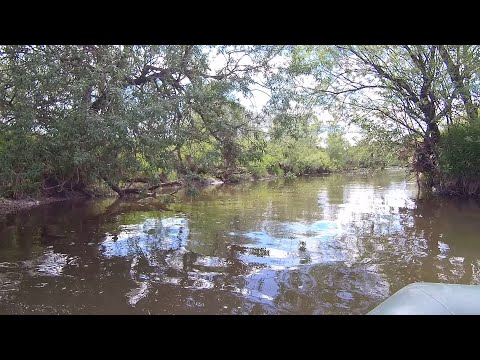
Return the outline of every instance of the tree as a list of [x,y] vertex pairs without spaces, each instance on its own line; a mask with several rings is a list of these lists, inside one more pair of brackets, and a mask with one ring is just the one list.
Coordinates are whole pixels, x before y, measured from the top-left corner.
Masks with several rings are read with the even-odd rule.
[[326,150],[331,160],[333,169],[342,169],[347,166],[348,158],[348,152],[350,145],[348,141],[345,137],[344,130],[337,124],[332,125],[327,133],[326,144]]
[[313,86],[294,85],[302,91],[306,98],[316,98],[316,104],[329,105],[329,108],[365,128],[371,125],[401,134],[404,139],[407,135],[412,141],[411,145],[415,150],[413,168],[417,174],[423,173],[429,188],[441,183],[442,174],[438,164],[438,145],[441,129],[450,125],[455,119],[466,118],[471,122],[477,121],[478,93],[471,90],[478,89],[478,46],[451,47],[447,46],[421,45],[409,46],[400,46],[338,46],[300,47],[295,49],[291,68],[297,77],[308,76],[313,80]]
[[[11,196],[21,196],[39,189],[50,194],[77,191],[89,194],[88,185],[102,180],[121,196],[138,190],[122,188],[122,184],[139,174],[149,176],[153,182],[158,181],[159,175],[172,170],[182,173],[185,167],[181,149],[189,142],[199,140],[216,143],[221,150],[227,172],[234,170],[239,153],[238,148],[244,134],[252,129],[255,118],[241,109],[235,94],[242,93],[247,96],[260,73],[267,78],[272,66],[270,62],[283,48],[275,46],[223,46],[217,47],[189,45],[170,46],[100,46],[86,45],[50,46],[0,46],[0,63],[2,87],[0,91],[0,124],[2,132],[0,179],[3,191]],[[224,63],[218,69],[210,69],[212,55],[224,58]]]
[[[445,175],[439,160],[446,148],[438,144],[448,128],[464,123],[474,126],[478,123],[480,46],[423,45],[377,46],[268,46],[130,45],[126,46],[64,45],[2,45],[0,49],[0,186],[2,195],[17,197],[38,193],[66,195],[70,191],[91,195],[91,185],[106,184],[121,196],[141,191],[133,185],[133,179],[144,179],[151,190],[176,176],[185,176],[202,168],[226,181],[234,180],[234,174],[253,161],[258,161],[269,147],[268,142],[277,142],[284,137],[296,149],[312,149],[312,158],[285,156],[281,162],[286,159],[299,169],[324,169],[337,161],[336,168],[347,166],[347,143],[337,134],[329,136],[330,158],[315,150],[318,133],[315,129],[317,112],[328,109],[340,119],[360,126],[371,140],[389,132],[387,144],[397,147],[408,147],[413,154],[412,169],[425,175],[427,185],[438,187]],[[252,97],[255,91],[262,91],[271,97],[266,107],[256,112],[245,108],[243,99]],[[203,155],[204,164],[193,164],[193,151]]]

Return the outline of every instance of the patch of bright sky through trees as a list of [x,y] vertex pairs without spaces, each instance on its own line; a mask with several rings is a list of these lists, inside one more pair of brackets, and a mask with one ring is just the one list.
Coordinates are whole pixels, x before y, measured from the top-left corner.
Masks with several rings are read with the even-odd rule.
[[[250,85],[250,95],[246,96],[239,92],[235,93],[239,102],[247,109],[255,113],[260,113],[271,97],[271,93],[268,88],[261,85],[265,80],[261,74],[254,76],[255,84]],[[225,57],[215,52],[211,52],[209,55],[209,65],[212,75],[215,74],[226,66],[227,61]],[[345,136],[352,146],[360,137],[359,129],[353,125],[349,125],[347,130]],[[328,110],[317,108],[316,115],[322,122],[327,123],[333,121],[334,118]],[[283,56],[276,56],[271,60],[273,65],[283,66],[287,60],[287,58]],[[252,64],[252,59],[248,56],[244,56],[239,63],[240,66],[247,66]],[[314,86],[314,79],[310,76],[304,76],[303,81],[305,86]],[[324,144],[327,134],[325,131],[319,135],[319,142]],[[279,70],[274,68],[274,72]]]

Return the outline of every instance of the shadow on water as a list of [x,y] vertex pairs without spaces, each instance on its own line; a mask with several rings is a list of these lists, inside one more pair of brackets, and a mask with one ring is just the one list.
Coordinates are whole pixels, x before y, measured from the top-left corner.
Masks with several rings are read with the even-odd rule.
[[50,204],[21,213],[0,218],[0,313],[183,314],[364,314],[400,288],[414,281],[425,281],[480,284],[480,206],[474,201],[428,199],[417,201],[415,184],[399,171],[364,175],[336,175],[203,188],[196,198],[178,192],[178,201],[167,208],[157,199],[134,201],[107,200]]

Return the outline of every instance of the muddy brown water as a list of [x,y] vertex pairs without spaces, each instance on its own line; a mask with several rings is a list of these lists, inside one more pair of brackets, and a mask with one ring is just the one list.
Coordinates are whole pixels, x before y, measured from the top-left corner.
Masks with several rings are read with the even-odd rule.
[[416,199],[416,185],[401,171],[388,171],[369,175],[335,175],[203,188],[195,198],[178,192],[177,201],[163,210],[158,198],[139,201],[117,201],[111,200],[53,203],[16,214],[0,217],[0,314],[364,314],[403,286],[416,281],[480,284],[480,208],[478,202],[469,200]]

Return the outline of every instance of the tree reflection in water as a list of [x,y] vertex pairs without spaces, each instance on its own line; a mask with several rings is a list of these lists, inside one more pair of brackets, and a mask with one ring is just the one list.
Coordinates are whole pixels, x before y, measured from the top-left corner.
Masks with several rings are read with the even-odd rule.
[[287,182],[275,181],[205,188],[196,199],[179,193],[179,201],[166,209],[159,200],[72,202],[57,203],[0,219],[0,313],[117,313],[184,314],[188,313],[229,314],[364,314],[398,289],[414,281],[432,281],[472,284],[480,284],[480,245],[476,239],[480,229],[480,210],[477,202],[445,200],[415,200],[416,190],[400,171],[367,176],[334,175],[322,178],[305,178]]

